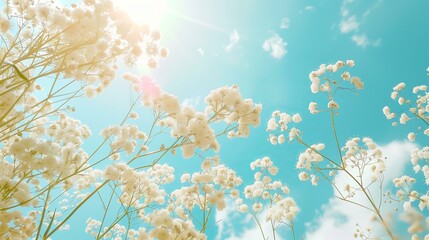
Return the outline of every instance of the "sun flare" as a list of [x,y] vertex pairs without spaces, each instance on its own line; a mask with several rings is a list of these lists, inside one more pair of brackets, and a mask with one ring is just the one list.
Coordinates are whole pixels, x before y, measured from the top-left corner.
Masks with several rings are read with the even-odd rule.
[[160,27],[161,23],[167,16],[169,12],[169,5],[167,0],[116,0],[115,3],[118,7],[124,10],[129,13],[132,18],[137,21],[144,23],[146,23],[151,26],[156,28]]

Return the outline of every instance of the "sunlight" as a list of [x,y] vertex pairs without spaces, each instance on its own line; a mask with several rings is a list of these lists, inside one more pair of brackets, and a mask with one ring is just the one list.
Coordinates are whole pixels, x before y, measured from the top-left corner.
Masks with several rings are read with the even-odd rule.
[[146,23],[152,27],[159,28],[162,22],[167,16],[169,12],[169,5],[167,0],[119,0],[114,3],[119,7],[128,12],[134,20]]

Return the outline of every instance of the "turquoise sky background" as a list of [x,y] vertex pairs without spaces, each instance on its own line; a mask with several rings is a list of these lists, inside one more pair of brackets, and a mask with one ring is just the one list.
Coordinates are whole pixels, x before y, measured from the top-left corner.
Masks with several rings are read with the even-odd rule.
[[[351,70],[352,75],[360,76],[365,85],[364,90],[357,95],[340,93],[337,99],[341,106],[338,124],[340,142],[344,143],[348,138],[370,136],[380,145],[385,145],[393,141],[404,141],[410,127],[392,127],[390,122],[386,120],[381,110],[385,105],[396,106],[390,98],[392,87],[404,80],[410,87],[428,82],[426,69],[429,65],[429,28],[429,2],[414,0],[370,1],[304,0],[262,1],[193,0],[188,1],[169,1],[170,11],[159,26],[163,36],[162,44],[170,49],[170,56],[160,63],[160,67],[150,73],[164,90],[176,95],[182,100],[186,99],[202,110],[204,97],[213,89],[227,85],[238,84],[243,96],[263,105],[260,128],[252,129],[250,138],[229,140],[225,137],[220,139],[221,147],[220,155],[223,162],[238,172],[248,184],[254,176],[248,167],[251,161],[267,155],[280,167],[279,178],[290,186],[292,195],[301,209],[296,221],[296,232],[298,237],[304,236],[308,229],[304,223],[312,223],[323,214],[321,208],[333,195],[332,187],[322,182],[317,188],[298,180],[295,164],[299,153],[305,149],[296,143],[273,146],[267,141],[266,124],[272,112],[276,109],[290,113],[301,113],[304,120],[300,125],[306,140],[310,143],[326,143],[328,155],[335,156],[328,114],[310,115],[307,110],[310,100],[324,104],[328,101],[320,95],[314,95],[310,93],[308,74],[322,63],[334,63],[338,60],[354,59],[357,65]],[[112,87],[93,101],[82,100],[76,103],[77,111],[74,116],[90,126],[95,136],[103,127],[120,122],[129,104],[129,86],[119,76]],[[275,34],[286,43],[284,56],[276,59],[262,48],[264,42]],[[198,168],[201,162],[196,159],[184,160],[178,155],[168,157],[166,161],[176,167],[177,176],[190,168]],[[230,43],[230,36],[235,30],[240,38],[229,52],[225,49]],[[209,239],[215,239],[217,228],[213,221],[208,231]],[[147,71],[142,65],[134,69],[123,70],[147,75]],[[356,21],[349,22],[348,29],[340,23],[347,20],[354,15]],[[417,141],[420,145],[427,144],[427,138],[418,135]],[[289,28],[281,28],[281,20],[289,18]],[[246,226],[238,223],[236,231],[240,233],[246,230]],[[79,219],[75,219],[77,225],[82,225],[79,220],[93,214],[87,212]],[[149,123],[140,120],[139,125],[146,129]],[[349,15],[342,16],[346,9]],[[404,171],[410,171],[410,164]]]

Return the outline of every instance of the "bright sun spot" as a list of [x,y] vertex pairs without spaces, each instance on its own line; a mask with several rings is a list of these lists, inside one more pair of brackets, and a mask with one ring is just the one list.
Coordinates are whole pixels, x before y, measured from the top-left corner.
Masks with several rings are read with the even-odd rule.
[[137,21],[146,23],[152,27],[156,28],[160,27],[161,23],[169,13],[169,7],[168,0],[116,0],[115,4],[130,14],[133,19]]

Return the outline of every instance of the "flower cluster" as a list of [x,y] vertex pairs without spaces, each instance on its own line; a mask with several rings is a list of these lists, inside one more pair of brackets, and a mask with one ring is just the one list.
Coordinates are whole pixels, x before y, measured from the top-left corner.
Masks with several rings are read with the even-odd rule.
[[63,184],[66,189],[70,188],[81,177],[73,176],[78,171],[86,165],[87,155],[81,147],[82,142],[89,137],[91,133],[87,126],[82,124],[77,120],[67,117],[64,115],[60,115],[57,121],[50,123],[43,119],[39,120],[40,124],[28,137],[24,137],[15,136],[3,142],[0,164],[0,168],[2,173],[0,177],[0,192],[3,198],[0,208],[7,208],[16,204],[20,204],[26,206],[33,205],[37,205],[38,200],[34,197],[32,191],[36,191],[43,187],[41,179],[33,179],[31,176],[40,174],[45,181],[54,181],[59,178],[68,178]]
[[37,227],[36,223],[38,214],[35,210],[30,212],[25,217],[21,211],[0,211],[0,236],[10,236],[11,239],[20,239],[31,238],[35,230],[36,232]]
[[[409,224],[408,232],[413,234],[412,239],[418,239],[418,233],[429,229],[429,226],[422,225],[424,215],[425,211],[429,210],[429,197],[428,192],[419,192],[413,189],[417,178],[423,177],[427,186],[429,183],[429,146],[422,147],[411,150],[411,160],[416,176],[414,177],[406,175],[393,179],[393,182],[396,188],[396,199],[388,193],[386,195],[390,198],[398,201],[403,202],[403,220]],[[417,136],[425,137],[424,135],[429,136],[428,119],[429,121],[429,95],[426,85],[418,85],[412,88],[413,97],[406,97],[403,92],[407,85],[403,82],[398,84],[394,87],[390,97],[394,100],[401,106],[406,106],[406,110],[400,114],[399,121],[400,125],[409,125],[409,121],[418,124],[417,130],[408,132],[407,138],[410,142],[414,142]],[[388,106],[385,106],[382,111],[388,120],[395,120],[397,116],[391,110]],[[397,121],[393,121],[391,126],[398,126]],[[429,238],[429,234],[426,234],[425,239]],[[421,172],[422,176],[416,175]],[[417,201],[419,204],[412,204]]]
[[385,158],[382,152],[371,138],[367,137],[361,139],[356,137],[347,141],[345,145],[342,149],[344,153],[342,161],[343,167],[354,168],[362,170],[368,168],[371,170],[364,173],[369,175],[370,183],[366,183],[368,185],[380,178],[386,169],[386,165]]
[[[414,103],[409,99],[402,95],[401,94],[402,90],[404,90],[406,86],[405,83],[399,83],[393,88],[393,92],[391,94],[391,100],[397,100],[397,103],[402,106],[403,105],[407,106],[407,110],[408,114],[405,112],[401,113],[399,120],[399,124],[405,124],[409,121],[413,119],[418,119],[425,123],[429,120],[429,109],[428,100],[429,96],[427,92],[427,86],[423,85],[415,86],[411,92],[415,95],[415,99]],[[396,114],[387,106],[383,107],[383,112],[386,118],[390,120],[396,118]],[[424,135],[429,135],[429,128],[423,130]],[[396,121],[391,124],[394,126],[398,126]],[[409,141],[415,141],[413,139]],[[419,126],[419,131],[421,128]],[[410,133],[414,134],[413,132]]]
[[209,95],[204,99],[208,106],[205,108],[205,114],[210,120],[215,122],[219,121],[223,121],[229,125],[236,123],[237,125],[234,129],[228,132],[228,137],[247,137],[250,132],[250,126],[257,127],[260,123],[260,114],[262,109],[262,105],[253,103],[252,99],[242,99],[238,86],[234,85],[230,87],[224,87],[211,91]]
[[119,199],[122,205],[130,206],[134,206],[138,208],[142,206],[147,206],[154,202],[161,204],[165,202],[164,196],[166,195],[165,191],[160,186],[172,182],[174,179],[174,168],[171,167],[165,164],[161,165],[157,164],[147,170],[138,171],[124,163],[116,163],[105,168],[104,177],[107,180],[119,181],[121,187],[122,193]]
[[[115,224],[110,230],[106,227],[102,228],[102,232],[105,232],[104,237],[106,239],[112,239],[119,240],[124,238],[134,240],[164,239],[176,239],[180,240],[193,239],[202,240],[207,239],[205,235],[197,231],[191,221],[184,221],[178,218],[171,218],[168,211],[165,209],[154,211],[154,212],[144,219],[155,228],[149,231],[145,228],[141,227],[137,230],[129,228],[119,224]],[[86,232],[95,237],[99,236],[99,231],[102,224],[101,221],[90,218],[87,221],[87,225]]]
[[318,170],[318,163],[322,162],[323,160],[323,155],[322,157],[321,152],[325,147],[326,146],[322,143],[318,143],[320,144],[314,144],[312,145],[299,155],[298,160],[296,164],[296,168],[305,170],[306,171],[301,171],[298,176],[301,181],[306,181],[310,179],[311,179],[311,181],[312,185],[317,186],[319,179],[315,174],[310,174],[309,176],[308,172],[310,172],[314,169]]
[[[301,181],[311,180],[312,185],[317,185],[321,177],[333,185],[336,197],[341,200],[359,205],[373,211],[378,219],[382,222],[387,234],[394,239],[394,235],[381,214],[380,206],[375,205],[377,201],[382,201],[382,197],[374,197],[374,191],[380,191],[383,187],[384,173],[387,169],[385,158],[380,150],[371,138],[366,137],[362,139],[356,137],[348,140],[344,146],[340,147],[340,141],[337,133],[338,129],[335,122],[335,118],[339,111],[340,106],[335,99],[337,91],[347,90],[356,93],[364,87],[364,83],[357,77],[351,76],[347,69],[340,72],[341,69],[354,67],[354,60],[338,61],[334,64],[323,64],[316,70],[311,72],[309,76],[311,83],[311,93],[324,92],[328,99],[326,109],[321,108],[317,102],[310,102],[308,108],[310,114],[317,114],[321,112],[328,112],[330,116],[333,138],[336,145],[338,155],[333,157],[321,152],[326,146],[322,143],[310,145],[302,139],[301,131],[294,127],[290,128],[289,123],[298,124],[302,119],[298,114],[292,115],[275,111],[268,122],[267,131],[281,130],[279,132],[288,131],[289,136],[270,134],[268,139],[272,144],[283,143],[288,137],[290,141],[295,138],[298,142],[306,147],[305,151],[300,154],[295,168],[302,170],[298,175]],[[370,229],[364,230],[359,228],[355,233],[355,237],[368,238],[374,232]],[[382,110],[389,119],[396,117],[395,113],[390,112],[390,108],[386,107]],[[421,86],[414,88],[414,92],[425,91],[425,87]],[[399,91],[406,85],[401,84],[394,88],[395,93]],[[404,123],[409,120],[408,116],[403,114],[400,121]],[[415,140],[415,133],[409,133],[409,140]],[[338,81],[334,73],[341,72]],[[406,99],[400,99],[400,104],[406,103]],[[414,170],[419,171],[421,166],[416,166]],[[414,157],[416,162],[423,157]],[[419,101],[420,105],[424,102],[422,98]],[[348,82],[352,85],[347,86],[344,82]],[[391,96],[397,97],[396,93]],[[416,107],[415,112],[419,112]],[[324,167],[320,165],[326,163]]]
[[[325,92],[327,93],[329,100],[327,105],[328,109],[336,110],[339,109],[339,105],[334,99],[335,95],[338,90],[345,89],[351,89],[347,87],[343,87],[343,82],[348,82],[352,84],[353,88],[359,90],[363,90],[364,84],[359,77],[351,76],[347,69],[342,72],[339,81],[332,78],[334,74],[344,68],[351,68],[355,66],[354,60],[347,60],[346,62],[342,61],[338,61],[334,64],[321,64],[317,70],[313,71],[309,74],[309,78],[311,82],[310,88],[312,93]],[[311,102],[308,109],[309,109],[310,113],[315,114],[321,111],[317,109],[317,103]],[[329,74],[329,77],[325,76]]]
[[113,153],[110,157],[114,160],[118,160],[120,156],[119,153],[120,150],[124,150],[128,154],[133,153],[137,144],[137,140],[146,140],[147,136],[144,132],[140,131],[136,125],[123,125],[125,126],[113,125],[115,126],[110,126],[102,130],[101,134],[105,139],[112,138],[110,145],[111,149]]
[[[56,225],[62,212],[49,213],[48,202],[52,202],[51,190],[61,187],[66,191],[75,186],[78,192],[74,195],[77,199],[84,199],[87,193],[80,192],[97,184],[103,174],[101,170],[93,169],[89,163],[90,157],[82,148],[82,143],[92,135],[88,127],[65,115],[75,109],[67,105],[73,98],[84,96],[93,97],[103,91],[115,77],[117,69],[117,62],[121,57],[129,65],[135,64],[137,57],[146,57],[148,67],[155,67],[158,61],[167,56],[168,50],[159,46],[160,34],[156,29],[151,30],[148,26],[135,23],[123,12],[116,9],[110,0],[92,0],[77,4],[73,3],[68,7],[54,1],[7,1],[0,16],[0,30],[2,34],[0,45],[0,76],[2,80],[0,84],[0,130],[1,134],[0,189],[2,216],[0,236],[6,239],[14,239],[39,238],[43,227],[38,225],[48,226],[51,221]],[[134,129],[121,129],[121,137],[117,136],[113,141],[113,148],[118,152],[121,148],[131,152],[133,147]],[[23,207],[39,208],[45,204],[43,211],[35,211],[26,217],[18,212],[30,212]],[[67,225],[61,224],[60,230],[67,229]],[[66,210],[70,206],[63,205],[62,209]]]
[[192,222],[193,221],[186,221],[182,219],[178,218],[174,218],[170,216],[172,210],[162,209],[152,212],[145,220],[155,227],[145,235],[143,235],[142,239],[174,239],[183,240],[190,239],[201,240],[205,240],[206,238],[205,234],[202,233],[197,230]]
[[[215,208],[218,210],[222,210],[226,207],[225,194],[229,192],[232,196],[236,196],[238,193],[237,187],[242,184],[242,179],[237,176],[236,172],[232,170],[224,165],[219,163],[219,159],[217,156],[212,158],[207,158],[202,162],[201,167],[202,171],[193,173],[192,175],[188,173],[183,174],[180,180],[185,186],[175,190],[171,194],[171,203],[176,210],[177,215],[186,220],[187,220],[195,207],[197,207],[203,211],[210,211]],[[186,186],[188,183],[191,186]]]
[[[403,221],[407,222],[411,226],[408,228],[408,232],[413,235],[413,239],[418,239],[418,233],[429,229],[429,225],[425,226],[421,223],[425,221],[424,217],[425,215],[425,209],[429,210],[429,197],[428,193],[424,194],[421,194],[416,191],[412,189],[413,184],[416,183],[416,179],[406,175],[400,177],[393,180],[394,185],[399,189],[396,192],[396,197],[398,197],[399,201],[403,201],[403,206],[404,214],[402,214]],[[420,211],[419,211],[413,206],[413,202],[418,202],[417,206]],[[429,234],[426,234],[424,239],[429,238]],[[426,217],[426,222],[429,221],[429,217]],[[386,194],[392,199],[393,199],[390,194]]]
[[229,125],[225,130],[229,137],[247,137],[250,132],[250,126],[255,126],[259,125],[262,106],[254,103],[251,99],[242,99],[238,86],[224,87],[212,91],[205,99],[207,106],[204,112],[199,112],[191,106],[182,106],[177,97],[168,93],[162,91],[152,78],[146,76],[140,77],[130,74],[125,74],[124,78],[132,83],[134,90],[143,93],[142,100],[145,105],[152,107],[158,112],[161,117],[157,124],[171,129],[170,135],[175,138],[183,138],[183,144],[182,148],[185,159],[194,156],[196,147],[203,150],[212,149],[218,152],[219,148],[219,144],[216,139],[216,134],[210,124],[219,121],[223,121]]
[[278,172],[278,168],[273,163],[269,157],[263,157],[262,159],[258,159],[250,164],[250,168],[255,171],[253,184],[247,185],[244,190],[244,197],[252,202],[252,208],[248,210],[248,206],[243,199],[239,198],[235,200],[238,211],[245,213],[246,212],[250,212],[256,219],[256,214],[261,213],[266,208],[267,212],[265,221],[269,221],[277,226],[285,223],[293,226],[290,224],[296,216],[299,211],[298,207],[294,200],[290,197],[285,196],[290,193],[290,189],[280,181],[275,181],[272,179]]
[[425,147],[421,148],[417,148],[411,151],[411,163],[412,161],[414,171],[417,173],[421,170],[423,174],[425,179],[426,185],[429,185],[429,165],[428,167],[429,161],[429,147]]
[[[1,23],[5,41],[0,47],[1,52],[7,53],[1,63],[2,87],[15,84],[18,88],[10,93],[18,94],[26,84],[31,84],[41,77],[64,75],[65,78],[84,82],[85,94],[89,97],[93,97],[103,91],[115,77],[117,66],[116,62],[119,57],[123,57],[127,63],[132,64],[140,57],[146,57],[148,67],[156,67],[159,59],[164,58],[168,55],[168,50],[159,46],[160,34],[158,30],[152,30],[145,24],[138,24],[132,21],[123,11],[117,10],[111,0],[98,0],[94,1],[86,1],[82,4],[71,4],[70,8],[51,1],[32,3],[28,1],[14,1],[6,5],[5,11],[8,17],[0,15]],[[27,94],[31,93],[32,89],[26,89]],[[41,88],[37,84],[31,88]],[[33,61],[26,61],[29,57]],[[34,102],[33,97],[28,100]],[[21,29],[19,31],[13,30],[17,28]]]
[[[329,65],[324,64],[320,65],[318,69],[310,73],[309,78],[312,83],[310,88],[311,88],[312,93],[316,93],[320,91],[326,91],[330,90],[330,84],[339,84],[335,81],[331,81],[325,78],[326,82],[322,83],[320,77],[327,73],[327,72],[332,73],[339,71],[344,67],[349,67],[351,68],[355,66],[354,60],[347,60],[346,62],[342,61],[338,61],[334,64],[327,64]],[[350,81],[352,85],[358,89],[363,89],[363,82],[361,82],[359,78],[355,77],[351,77],[350,73],[348,71],[344,71],[341,75],[341,79],[345,81]]]
[[[85,97],[92,98],[104,91],[115,78],[120,60],[131,66],[143,60],[150,69],[156,67],[159,61],[168,56],[168,49],[160,46],[161,33],[145,24],[136,23],[124,12],[116,8],[111,0],[86,0],[78,4],[63,5],[55,1],[7,1],[0,16],[0,30],[2,37],[0,44],[0,114],[0,197],[0,239],[50,238],[57,231],[69,229],[68,220],[94,196],[111,192],[109,201],[101,200],[106,216],[110,216],[114,207],[119,206],[116,219],[88,220],[87,232],[98,238],[131,239],[206,239],[204,233],[211,211],[225,209],[225,195],[239,196],[238,186],[243,182],[233,170],[220,163],[219,158],[207,158],[202,162],[201,171],[183,175],[181,180],[187,185],[168,194],[164,186],[174,181],[174,168],[159,162],[167,152],[181,148],[185,158],[193,157],[197,149],[219,151],[218,136],[247,137],[250,132],[250,127],[259,125],[262,106],[249,99],[243,99],[237,86],[223,87],[212,91],[206,98],[207,107],[201,112],[190,106],[183,106],[177,97],[162,90],[150,76],[138,77],[126,73],[124,79],[131,81],[132,89],[141,94],[139,100],[154,111],[154,123],[146,134],[136,126],[127,123],[128,119],[138,119],[138,114],[131,111],[121,124],[109,126],[101,131],[102,141],[94,150],[90,144],[83,149],[83,144],[91,135],[89,128],[66,114],[76,110],[69,105],[74,98]],[[162,144],[159,150],[147,151],[155,136],[160,136],[168,128],[175,143],[168,147]],[[202,211],[206,213],[199,230],[194,224],[193,211]],[[132,225],[122,226],[124,218],[140,220],[143,224],[135,231]],[[215,132],[213,125],[221,121],[228,125],[222,132]],[[138,167],[133,166],[142,158],[152,158],[152,162]],[[114,162],[103,162],[110,157]]]
[[274,145],[279,144],[283,144],[287,138],[289,142],[296,138],[299,142],[301,138],[300,130],[295,127],[289,129],[288,124],[292,123],[296,124],[301,122],[302,120],[301,116],[297,113],[292,115],[292,116],[284,112],[283,113],[277,110],[272,113],[271,117],[268,122],[267,127],[267,132],[274,131],[279,129],[281,133],[282,132],[288,132],[288,134],[285,138],[284,134],[274,135],[276,134],[269,134],[269,141]]

